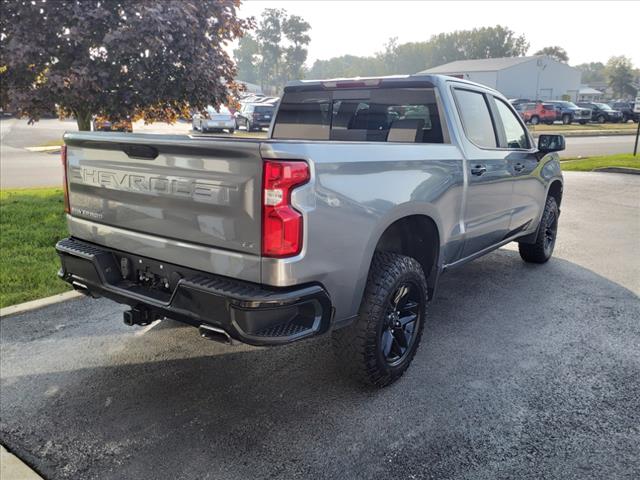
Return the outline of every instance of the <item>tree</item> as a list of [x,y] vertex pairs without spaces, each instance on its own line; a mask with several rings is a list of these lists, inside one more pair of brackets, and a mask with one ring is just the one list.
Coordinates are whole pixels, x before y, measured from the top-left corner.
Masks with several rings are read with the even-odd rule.
[[521,56],[525,55],[529,47],[529,44],[524,35],[516,35],[513,31],[506,27],[497,24],[495,27],[483,27],[465,31],[457,31],[449,34],[445,34],[451,44],[457,47],[460,53],[459,58],[453,60],[470,59],[495,58]]
[[238,47],[234,51],[234,58],[236,62],[237,70],[237,78],[242,81],[252,83],[259,83],[259,75],[257,65],[260,51],[258,43],[253,35],[249,34],[246,34],[240,39]]
[[582,83],[589,84],[597,82],[606,82],[607,80],[605,69],[605,65],[600,62],[591,62],[589,63],[584,63],[576,66],[581,72],[581,79]]
[[609,84],[612,89],[615,96],[621,97],[630,96],[636,93],[637,89],[634,85],[634,68],[631,60],[624,56],[614,56],[609,59],[606,65],[605,69],[608,79]]
[[[301,17],[294,15],[289,16],[285,9],[266,8],[262,13],[261,19],[255,33],[255,37],[257,48],[257,55],[246,45],[242,45],[234,53],[237,63],[241,72],[250,70],[244,60],[252,55],[252,64],[256,72],[257,80],[264,91],[277,92],[287,80],[303,78],[304,74],[304,64],[307,58],[307,47],[311,39],[309,33],[312,26]],[[239,66],[242,60],[244,67]]]
[[282,24],[286,17],[286,11],[282,9],[267,8],[263,11],[261,20],[256,33],[261,56],[260,69],[260,76],[261,86],[263,90],[269,85],[274,85],[279,83],[280,79],[282,48],[281,44],[282,36]]
[[326,78],[329,71],[333,77],[402,74],[409,74],[418,72],[428,68],[457,60],[517,56],[526,55],[529,45],[524,35],[517,35],[508,28],[498,25],[494,27],[484,27],[471,30],[450,32],[432,36],[428,41],[399,44],[395,38],[389,39],[383,51],[368,57],[357,57],[349,55],[316,61],[308,73],[309,78]]
[[88,130],[94,113],[115,121],[141,118],[147,121],[174,121],[181,116],[188,116],[191,109],[204,109],[209,104],[216,105],[229,100],[235,89],[235,67],[223,46],[241,36],[252,24],[251,20],[237,19],[238,0],[157,0],[47,1],[15,0],[2,4],[3,14],[0,19],[0,80],[4,89],[0,99],[4,105],[35,122],[42,114],[58,110],[62,115],[74,115],[80,130]]
[[308,33],[311,27],[301,16],[291,15],[283,21],[283,32],[286,38],[292,45],[285,48],[285,60],[287,80],[292,79],[298,79],[303,76],[302,72],[307,56],[307,51],[306,47],[309,43],[311,39]]
[[561,47],[557,46],[549,46],[541,49],[536,52],[535,55],[545,55],[555,59],[559,62],[568,63],[569,59],[568,55],[565,49]]

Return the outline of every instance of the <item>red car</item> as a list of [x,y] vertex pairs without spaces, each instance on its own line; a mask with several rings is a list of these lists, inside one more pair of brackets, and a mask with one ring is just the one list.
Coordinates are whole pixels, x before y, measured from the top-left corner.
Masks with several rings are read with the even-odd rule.
[[535,126],[541,122],[551,125],[556,119],[556,112],[553,105],[538,102],[536,103],[525,103],[519,104],[515,107],[518,112],[526,123],[530,123]]

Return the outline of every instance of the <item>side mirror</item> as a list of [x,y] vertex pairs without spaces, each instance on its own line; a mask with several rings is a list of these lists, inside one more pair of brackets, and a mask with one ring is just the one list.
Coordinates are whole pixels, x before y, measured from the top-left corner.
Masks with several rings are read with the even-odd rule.
[[541,134],[538,139],[538,151],[542,153],[548,153],[552,152],[561,151],[565,149],[565,141],[563,135],[559,135]]

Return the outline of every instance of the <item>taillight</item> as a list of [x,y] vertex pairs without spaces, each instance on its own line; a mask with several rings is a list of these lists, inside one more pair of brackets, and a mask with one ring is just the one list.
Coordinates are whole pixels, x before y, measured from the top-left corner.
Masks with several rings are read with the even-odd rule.
[[303,236],[303,215],[291,206],[291,191],[296,187],[308,182],[310,178],[309,168],[306,162],[299,161],[264,160],[263,183],[262,234],[262,255],[270,257],[284,257],[296,255],[301,251]]
[[61,150],[61,158],[63,170],[63,183],[64,205],[64,209],[65,213],[70,213],[70,209],[69,194],[67,176],[67,145],[62,145]]

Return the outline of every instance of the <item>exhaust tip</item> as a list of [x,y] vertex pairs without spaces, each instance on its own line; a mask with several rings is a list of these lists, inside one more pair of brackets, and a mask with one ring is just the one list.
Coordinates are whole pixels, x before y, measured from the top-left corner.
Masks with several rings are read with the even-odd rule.
[[232,340],[228,333],[222,329],[214,327],[207,325],[200,325],[198,330],[201,337],[210,340],[229,345],[232,345]]

